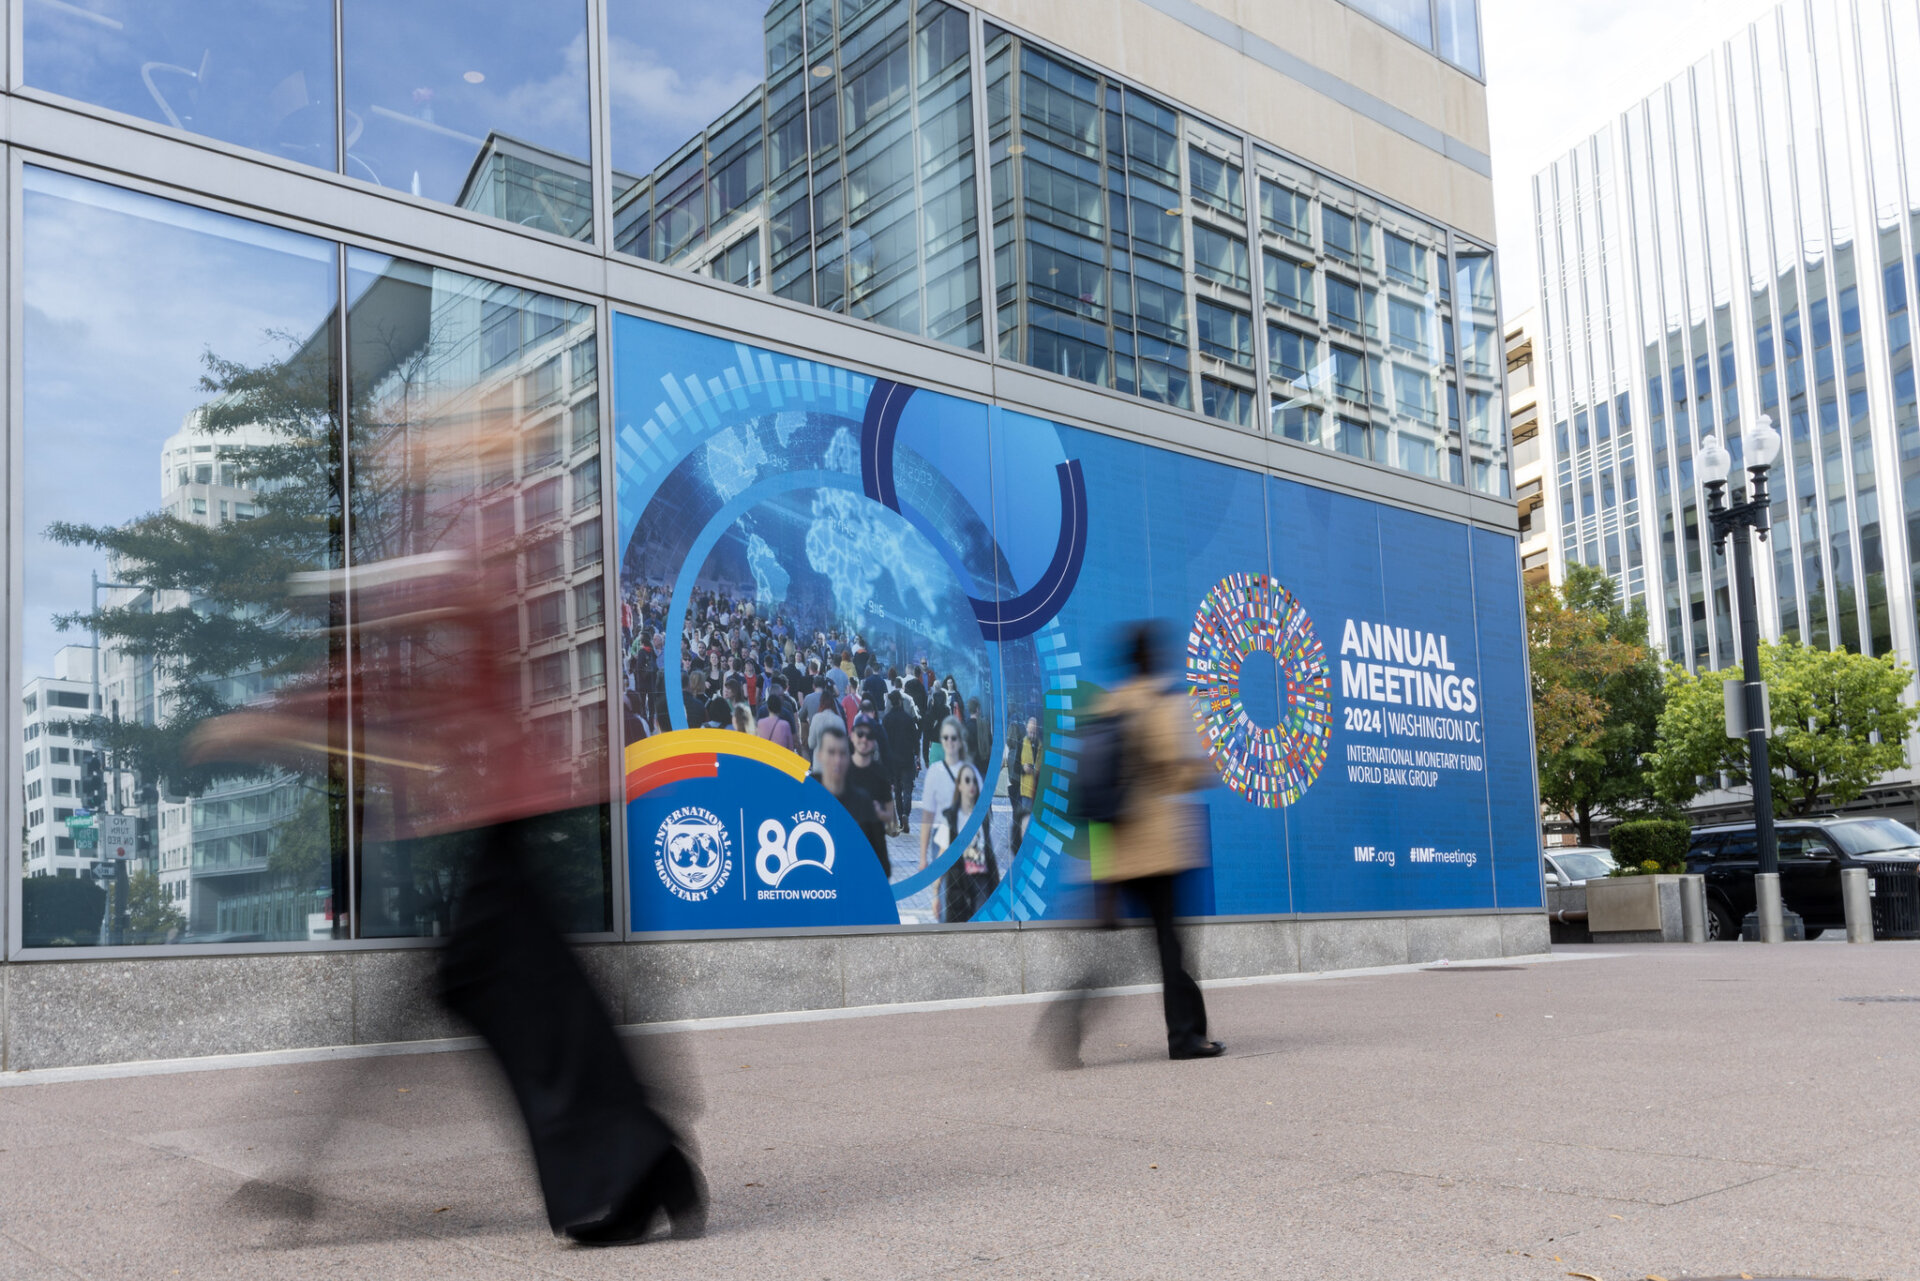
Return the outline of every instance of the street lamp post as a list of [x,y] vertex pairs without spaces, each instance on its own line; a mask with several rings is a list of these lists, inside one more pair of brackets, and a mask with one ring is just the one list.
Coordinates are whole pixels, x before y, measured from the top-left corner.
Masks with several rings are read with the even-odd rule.
[[1784,911],[1779,886],[1777,847],[1771,791],[1766,705],[1759,661],[1759,619],[1754,580],[1750,534],[1764,541],[1771,523],[1767,478],[1782,441],[1769,416],[1762,414],[1743,435],[1743,450],[1750,480],[1747,500],[1729,505],[1724,500],[1732,459],[1718,438],[1710,435],[1703,440],[1695,458],[1705,485],[1714,549],[1723,556],[1730,535],[1734,546],[1732,569],[1743,663],[1743,704],[1757,843],[1756,908],[1742,932],[1763,942],[1782,942],[1787,935],[1787,919],[1799,927],[1798,916]]

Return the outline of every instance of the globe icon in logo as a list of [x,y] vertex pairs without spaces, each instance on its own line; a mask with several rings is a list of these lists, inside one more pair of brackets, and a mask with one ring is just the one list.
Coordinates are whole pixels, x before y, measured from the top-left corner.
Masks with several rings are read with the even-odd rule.
[[696,807],[687,807],[673,812],[664,821],[656,837],[656,864],[664,880],[690,898],[700,898],[724,879],[731,865],[730,841],[723,822],[709,811]]

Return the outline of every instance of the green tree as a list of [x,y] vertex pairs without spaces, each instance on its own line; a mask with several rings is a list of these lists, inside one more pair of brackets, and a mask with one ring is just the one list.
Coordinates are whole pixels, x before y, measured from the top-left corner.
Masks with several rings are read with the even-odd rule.
[[129,942],[162,943],[171,941],[171,936],[185,929],[187,922],[180,910],[162,897],[159,879],[152,870],[140,869],[132,872],[128,878]]
[[[1761,645],[1761,674],[1768,687],[1772,726],[1768,753],[1775,813],[1782,816],[1810,814],[1822,806],[1841,806],[1856,798],[1881,775],[1905,764],[1904,744],[1920,712],[1903,697],[1914,673],[1891,654],[1877,657],[1809,647],[1792,640]],[[1726,735],[1722,681],[1738,677],[1738,669],[1692,675],[1675,668],[1651,764],[1654,782],[1663,799],[1682,805],[1726,773],[1735,787],[1750,786],[1747,742]]]
[[1665,694],[1665,677],[1657,654],[1648,646],[1644,606],[1623,607],[1617,600],[1614,582],[1596,568],[1573,565],[1562,588],[1545,581],[1528,588],[1527,605],[1539,780],[1543,805],[1574,818],[1581,842],[1590,844],[1595,813],[1633,814],[1658,808],[1644,761],[1652,749]]

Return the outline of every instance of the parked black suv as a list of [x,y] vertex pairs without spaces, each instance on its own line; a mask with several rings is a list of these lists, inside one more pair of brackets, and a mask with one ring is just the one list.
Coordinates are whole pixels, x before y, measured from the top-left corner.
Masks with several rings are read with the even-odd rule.
[[[1785,907],[1803,917],[1807,939],[1817,938],[1824,930],[1844,928],[1840,874],[1843,868],[1864,867],[1871,877],[1882,872],[1911,876],[1920,871],[1920,833],[1898,821],[1880,817],[1827,818],[1779,821],[1776,825],[1781,891]],[[1742,919],[1755,908],[1754,875],[1758,869],[1755,827],[1744,823],[1695,829],[1687,857],[1688,872],[1704,874],[1711,939],[1737,939]]]

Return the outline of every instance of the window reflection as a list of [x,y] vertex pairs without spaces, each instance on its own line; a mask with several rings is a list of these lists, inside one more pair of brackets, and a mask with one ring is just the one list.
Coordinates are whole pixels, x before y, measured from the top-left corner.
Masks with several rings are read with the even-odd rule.
[[683,267],[732,283],[977,350],[982,346],[968,23],[965,12],[936,0],[881,0],[801,9],[800,0],[673,7],[662,0],[615,0],[609,8],[615,249]]
[[[341,718],[328,711],[343,671],[337,597],[300,587],[301,578],[342,564],[334,313],[337,285],[333,245],[32,167],[25,169],[25,588],[23,644],[28,769],[22,839],[26,946],[298,940],[346,935]],[[187,742],[221,714],[292,696],[309,708],[298,766],[232,751],[189,765]]]
[[[582,304],[353,249],[347,260],[350,433],[349,510],[355,583],[407,558],[477,549],[490,577],[491,648],[518,668],[518,694],[507,709],[542,746],[542,763],[565,765],[569,793],[542,824],[550,852],[542,855],[553,907],[571,931],[611,929],[601,512],[593,310]],[[372,612],[389,607],[356,587],[354,649],[355,733],[386,745],[358,771],[353,799],[360,849],[359,899],[363,937],[443,934],[462,872],[464,808],[484,798],[492,765],[482,754],[435,774],[408,764],[438,761],[447,749],[426,709],[460,706],[472,679],[473,637],[427,618],[375,623]]]
[[529,6],[508,0],[399,4],[368,0],[342,0],[346,172],[351,176],[568,238],[592,237],[585,6],[579,1]]
[[1433,25],[1428,0],[1345,0],[1349,5],[1393,30],[1424,47],[1433,48]]
[[[1452,301],[1444,231],[1263,151],[1257,154],[1269,359],[1268,408],[1271,430],[1286,438],[1377,461],[1423,476],[1460,482],[1463,468],[1453,366]],[[1315,311],[1313,256],[1319,258],[1323,311]],[[1330,412],[1333,426],[1321,429]]]
[[[987,87],[1001,355],[1038,368],[1184,408],[1194,408],[1192,325],[1189,321],[1181,117],[1164,104],[1033,47],[1010,32],[988,28]],[[1232,397],[1203,390],[1202,400],[1233,410]],[[1221,154],[1222,200],[1231,185]],[[1232,222],[1224,217],[1218,227],[1230,239]]]
[[1476,76],[1481,74],[1479,43],[1477,0],[1435,0],[1439,26],[1437,49],[1440,56]]
[[1459,366],[1467,482],[1477,491],[1505,498],[1509,491],[1506,416],[1499,378],[1504,370],[1493,252],[1462,244],[1455,256],[1461,340]]
[[24,7],[24,68],[28,85],[166,125],[328,169],[336,165],[333,6],[328,0],[138,0],[28,0]]

